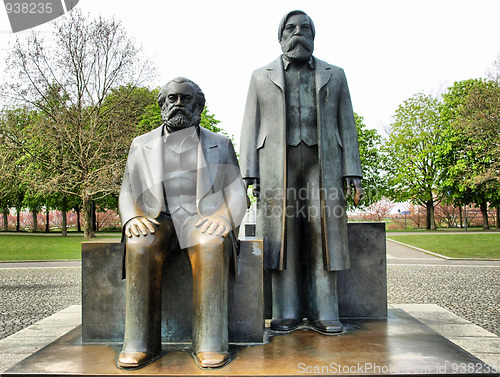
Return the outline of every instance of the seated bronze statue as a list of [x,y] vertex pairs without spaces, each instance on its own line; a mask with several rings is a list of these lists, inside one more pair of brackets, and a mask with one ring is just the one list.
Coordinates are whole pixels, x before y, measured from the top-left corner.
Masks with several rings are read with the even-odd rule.
[[227,288],[230,259],[235,258],[237,229],[245,213],[247,196],[232,143],[228,138],[211,132],[199,126],[205,100],[203,93],[195,83],[185,78],[175,78],[161,89],[158,100],[161,110],[163,125],[148,133],[135,138],[130,149],[119,199],[120,217],[124,225],[126,289],[126,314],[124,344],[117,361],[118,367],[125,369],[139,368],[155,360],[161,354],[161,293],[162,267],[176,251],[188,252],[193,274],[193,356],[197,365],[203,368],[221,367],[229,362],[228,341]]

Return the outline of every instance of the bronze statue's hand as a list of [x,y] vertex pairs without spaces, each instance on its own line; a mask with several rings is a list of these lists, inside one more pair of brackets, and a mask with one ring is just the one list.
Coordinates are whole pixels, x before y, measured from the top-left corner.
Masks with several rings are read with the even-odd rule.
[[159,222],[152,218],[146,217],[138,217],[133,219],[132,219],[126,224],[125,229],[125,234],[129,239],[133,236],[139,237],[140,235],[147,236],[148,233],[155,234],[155,226],[160,226]]
[[252,193],[258,200],[260,196],[260,187],[259,183],[254,183]]
[[259,178],[244,178],[245,185],[248,192],[248,188],[251,184],[253,186],[252,193],[254,197],[259,198],[260,194],[260,189]]
[[230,222],[226,219],[220,216],[209,216],[201,219],[195,224],[195,228],[200,228],[201,233],[205,233],[206,232],[211,235],[214,234],[217,236],[221,236],[226,237],[230,230],[231,230],[231,226]]
[[361,178],[357,177],[347,177],[345,178],[346,182],[346,196],[350,196],[352,192],[352,188],[354,188],[354,202],[355,206],[357,206],[362,198],[363,196],[363,190],[361,182]]

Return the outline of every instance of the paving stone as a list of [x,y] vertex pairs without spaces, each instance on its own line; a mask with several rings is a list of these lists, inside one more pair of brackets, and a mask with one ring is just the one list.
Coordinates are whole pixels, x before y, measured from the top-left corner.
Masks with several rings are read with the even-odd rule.
[[472,324],[427,324],[427,326],[442,335],[448,338],[453,337],[492,337],[496,338],[496,335],[476,325]]
[[55,313],[72,305],[79,305],[81,301],[81,269],[77,267],[64,268],[18,268],[0,269],[0,340],[19,331]]
[[448,339],[449,340],[472,353],[496,353],[499,358],[498,362],[500,363],[500,338],[495,338],[483,337],[479,342],[477,337],[453,337]]
[[[478,266],[472,265],[468,266],[388,265],[388,302],[392,304],[436,304],[500,337],[500,268],[496,267]],[[437,315],[432,319],[436,323],[453,323],[447,314]]]

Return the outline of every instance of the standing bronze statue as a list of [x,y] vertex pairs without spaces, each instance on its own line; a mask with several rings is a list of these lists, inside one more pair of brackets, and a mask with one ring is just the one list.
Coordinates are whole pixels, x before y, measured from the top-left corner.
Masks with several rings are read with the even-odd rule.
[[205,100],[203,93],[195,82],[177,77],[162,88],[158,99],[164,124],[150,132],[135,138],[131,146],[119,198],[120,217],[124,225],[126,280],[126,314],[124,344],[116,364],[122,368],[139,368],[153,361],[161,352],[161,298],[162,264],[168,262],[173,253],[185,250],[191,262],[193,277],[193,357],[200,367],[219,367],[229,362],[228,343],[227,289],[230,259],[235,258],[237,229],[246,211],[246,193],[232,143],[228,138],[211,132],[199,126]]
[[291,331],[298,327],[303,317],[307,318],[314,328],[323,333],[342,332],[342,325],[339,320],[336,271],[350,268],[348,247],[345,191],[347,195],[354,194],[354,201],[357,205],[363,194],[361,183],[362,175],[355,121],[346,78],[342,69],[313,57],[315,30],[313,22],[305,12],[296,10],[286,14],[280,22],[278,36],[283,53],[278,59],[254,72],[251,79],[242,128],[240,161],[245,185],[253,185],[254,195],[258,197],[256,234],[267,238],[265,267],[272,270],[273,319],[270,327],[277,331]]

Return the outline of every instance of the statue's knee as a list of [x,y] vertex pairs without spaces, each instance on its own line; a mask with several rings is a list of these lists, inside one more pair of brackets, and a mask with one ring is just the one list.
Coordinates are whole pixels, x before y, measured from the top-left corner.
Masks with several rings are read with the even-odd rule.
[[200,232],[197,236],[194,241],[194,244],[198,244],[205,248],[223,249],[224,243],[226,242],[226,238],[225,238],[218,236],[211,235],[204,233]]
[[221,237],[217,237],[212,240],[209,241],[214,247],[221,248],[223,247],[226,241],[226,238]]
[[145,236],[142,235],[138,236],[134,235],[126,240],[126,246],[127,252],[142,252],[150,248],[155,246],[158,242],[159,237],[155,234],[149,234]]

